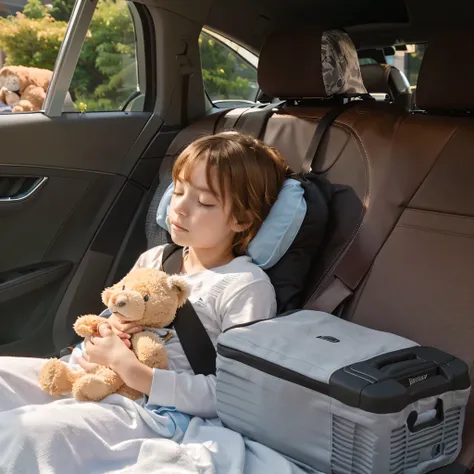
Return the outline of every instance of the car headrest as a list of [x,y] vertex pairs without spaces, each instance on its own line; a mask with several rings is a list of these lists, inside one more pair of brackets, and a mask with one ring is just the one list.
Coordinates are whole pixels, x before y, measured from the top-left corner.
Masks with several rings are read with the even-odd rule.
[[416,95],[416,102],[418,107],[423,110],[435,112],[439,111],[466,112],[474,111],[474,89],[471,84],[474,73],[474,64],[470,57],[471,48],[474,40],[474,30],[460,30],[453,32],[449,32],[436,37],[429,41],[422,62],[419,74]]
[[400,94],[410,92],[410,85],[405,75],[399,69],[387,64],[367,64],[360,67],[360,68],[364,84],[369,94],[374,93],[383,93],[388,94],[392,101]]
[[340,30],[316,31],[305,31],[276,33],[269,36],[260,53],[258,69],[258,80],[260,88],[268,95],[282,99],[327,98],[334,96],[356,96],[368,93],[362,80],[356,48],[347,34]]

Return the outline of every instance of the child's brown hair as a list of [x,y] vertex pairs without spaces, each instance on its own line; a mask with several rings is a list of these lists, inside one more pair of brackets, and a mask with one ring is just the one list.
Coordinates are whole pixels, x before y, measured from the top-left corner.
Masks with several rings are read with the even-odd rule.
[[[172,177],[175,184],[179,177],[189,182],[195,163],[206,162],[206,176],[208,185],[213,195],[220,201],[225,200],[225,188],[229,188],[232,201],[231,206],[231,213],[239,223],[247,222],[249,210],[252,217],[250,226],[243,232],[236,234],[233,244],[233,250],[236,255],[244,254],[250,242],[256,235],[261,225],[268,215],[271,207],[276,200],[289,171],[286,161],[276,149],[267,145],[254,137],[232,131],[199,138],[188,146],[179,156],[173,168]],[[215,189],[210,175],[215,170],[219,189]]]

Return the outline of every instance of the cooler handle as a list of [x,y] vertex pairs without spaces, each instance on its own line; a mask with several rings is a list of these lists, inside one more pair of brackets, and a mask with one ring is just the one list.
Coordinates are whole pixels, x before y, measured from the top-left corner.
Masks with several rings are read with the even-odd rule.
[[407,427],[411,433],[415,433],[427,428],[435,426],[443,422],[444,420],[444,414],[443,403],[442,399],[438,399],[438,400],[435,406],[435,416],[423,421],[417,423],[419,418],[423,417],[423,413],[419,415],[415,410],[411,412],[407,419]]
[[414,361],[418,360],[418,358],[414,351],[409,349],[399,353],[389,353],[378,356],[372,361],[372,366],[377,369],[380,370],[389,365],[397,364],[398,363],[408,361]]

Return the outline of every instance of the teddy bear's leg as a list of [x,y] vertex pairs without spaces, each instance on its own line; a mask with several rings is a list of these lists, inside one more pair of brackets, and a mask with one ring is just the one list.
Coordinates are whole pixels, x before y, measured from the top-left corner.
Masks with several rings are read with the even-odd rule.
[[164,369],[168,369],[168,356],[160,337],[151,331],[144,331],[133,335],[132,336],[131,341],[132,347],[138,359],[146,365],[153,368]]
[[68,365],[57,359],[52,359],[45,363],[40,372],[39,381],[42,390],[53,396],[59,396],[63,394],[70,393],[76,380],[82,376],[82,372],[75,372],[70,369]]
[[27,112],[31,112],[33,111],[33,107],[31,103],[27,100],[22,99],[17,103],[13,106],[12,111],[14,113]]
[[101,370],[94,374],[86,373],[73,384],[72,391],[75,398],[80,401],[99,401],[116,392],[123,386],[124,382],[115,372],[110,369],[103,367]]
[[31,85],[22,92],[21,98],[28,101],[31,105],[31,111],[39,111],[42,109],[46,95],[45,91],[42,87]]

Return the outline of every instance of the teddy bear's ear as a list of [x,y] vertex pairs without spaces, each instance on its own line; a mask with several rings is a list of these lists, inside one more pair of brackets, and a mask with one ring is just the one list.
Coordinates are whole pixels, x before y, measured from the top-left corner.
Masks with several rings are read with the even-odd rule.
[[190,290],[188,283],[181,277],[177,275],[172,275],[167,278],[168,285],[171,290],[177,292],[178,298],[178,307],[183,306],[189,296]]
[[109,287],[104,290],[101,295],[102,297],[102,301],[106,307],[108,304],[110,297],[111,296],[113,287]]
[[2,87],[5,85],[6,79],[9,73],[9,69],[8,67],[4,67],[0,69],[0,87]]

